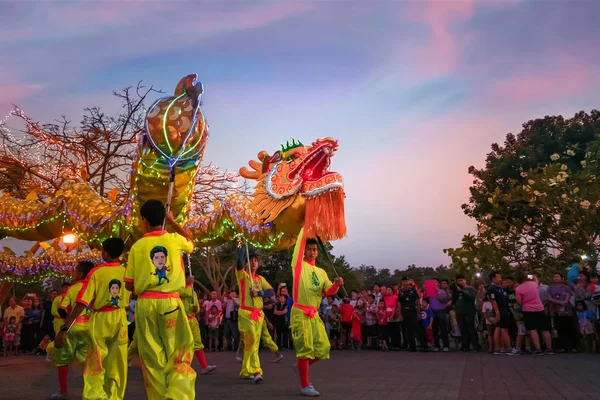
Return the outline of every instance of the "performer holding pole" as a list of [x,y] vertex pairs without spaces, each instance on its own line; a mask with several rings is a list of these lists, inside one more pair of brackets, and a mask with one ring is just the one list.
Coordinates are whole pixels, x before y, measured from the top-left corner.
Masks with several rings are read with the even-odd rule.
[[320,360],[330,359],[330,345],[324,324],[318,316],[318,308],[322,300],[322,293],[328,296],[334,295],[343,284],[343,278],[337,277],[332,284],[325,271],[315,265],[318,254],[317,239],[307,238],[303,227],[299,234],[294,250],[292,262],[293,282],[293,298],[295,302],[292,308],[290,320],[291,332],[297,359],[296,371],[299,377],[302,395],[315,398],[321,394],[312,386],[309,380],[309,366]]
[[[177,225],[171,213],[166,213],[165,207],[159,200],[147,200],[141,208],[140,214],[147,233],[131,247],[125,278],[127,290],[134,291],[138,296],[136,307],[136,338],[145,383],[146,393],[149,400],[178,399],[195,399],[195,373],[191,366],[193,355],[193,337],[179,292],[185,287],[185,274],[181,259],[181,251],[191,253],[194,247],[191,237],[187,231]],[[168,233],[161,228],[166,217],[177,233]]]
[[[263,330],[264,321],[263,304],[263,297],[272,297],[275,293],[270,284],[261,276],[257,274],[259,259],[257,255],[249,253],[247,244],[242,246],[241,238],[237,241],[239,247],[236,265],[236,277],[240,294],[240,308],[238,316],[238,325],[244,344],[242,366],[240,373],[241,378],[252,379],[255,384],[263,380],[258,353],[261,339],[264,343],[276,356],[273,362],[280,362],[284,357],[278,352],[278,348],[266,330]],[[245,260],[249,261],[246,266]]]
[[[90,349],[90,355],[86,360],[84,375],[83,399],[107,399],[120,400],[124,399],[127,379],[127,367],[128,325],[125,308],[129,305],[130,294],[125,288],[124,280],[125,268],[119,261],[125,247],[123,240],[119,238],[108,238],[102,244],[102,256],[104,263],[90,271],[77,297],[77,303],[71,313],[65,320],[67,327],[85,309],[92,309],[89,325],[92,335]],[[56,343],[62,343],[66,332],[61,332]]]

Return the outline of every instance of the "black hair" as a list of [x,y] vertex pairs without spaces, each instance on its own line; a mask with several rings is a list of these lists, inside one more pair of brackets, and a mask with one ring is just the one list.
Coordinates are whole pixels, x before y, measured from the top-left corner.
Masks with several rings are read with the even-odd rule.
[[259,253],[254,252],[250,252],[249,254],[249,258],[250,260],[257,259],[255,260],[260,260],[260,258],[258,254]]
[[401,281],[404,281],[402,282],[410,280],[410,278],[406,276],[405,276],[401,278]]
[[374,284],[373,282],[373,288],[376,284],[379,288],[381,285],[379,283],[375,282]]
[[561,272],[556,272],[552,275],[558,275],[564,280],[565,277],[563,273]]
[[571,261],[572,264],[579,263],[583,262],[581,257],[577,255],[578,256],[574,256]]
[[576,307],[580,304],[584,305],[583,306],[584,311],[588,311],[586,310],[588,309],[586,304],[585,301],[581,300],[579,300],[575,302],[575,307],[578,308]]
[[119,238],[108,238],[102,242],[103,249],[110,257],[115,259],[120,257],[124,250],[125,246],[123,240]]
[[14,319],[16,322],[16,316],[10,316],[9,319],[9,323]]
[[150,256],[151,259],[153,259],[154,255],[158,253],[164,253],[165,257],[168,256],[168,252],[166,248],[162,246],[155,246],[155,247],[151,249]]
[[447,282],[445,283],[450,284],[449,280],[447,279],[442,279],[441,278],[440,283]]
[[311,245],[315,244],[313,245],[318,245],[318,241],[314,238],[308,238],[307,240],[306,238],[305,246]]
[[492,271],[490,274],[490,280],[492,280],[498,275],[500,275],[500,273],[496,271]]
[[505,280],[509,280],[513,282],[516,280],[511,276],[509,276],[505,278]]
[[108,287],[110,291],[110,287],[111,288],[113,284],[117,284],[120,289],[121,287],[121,281],[117,279],[112,279],[109,283]]
[[158,226],[162,226],[166,216],[166,211],[165,207],[161,201],[154,199],[150,199],[145,202],[142,206],[140,210],[141,217],[149,222],[150,226],[154,227]]
[[462,279],[466,279],[464,275],[461,274],[457,274],[455,278],[457,280]]
[[62,286],[63,288],[71,285],[70,284],[69,282],[64,282],[61,284],[61,288]]
[[424,297],[420,300],[423,302],[424,301],[428,303],[429,304],[430,303],[428,298],[426,297]]
[[90,271],[95,267],[93,263],[89,261],[85,260],[83,261],[79,261],[77,265],[77,270],[81,273],[82,277],[82,279],[86,279],[87,276]]
[[375,300],[375,295],[371,294],[370,293],[369,297],[374,300]]

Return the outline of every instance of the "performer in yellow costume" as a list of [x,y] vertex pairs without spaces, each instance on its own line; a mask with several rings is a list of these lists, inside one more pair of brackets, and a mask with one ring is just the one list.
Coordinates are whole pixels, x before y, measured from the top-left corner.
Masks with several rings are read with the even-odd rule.
[[[59,334],[60,328],[64,322],[63,318],[59,312],[59,306],[67,291],[70,286],[70,284],[65,281],[62,285],[63,290],[62,294],[58,295],[52,302],[51,309],[51,313],[53,317],[53,326],[55,338]],[[48,344],[46,349],[47,355],[46,360],[51,362],[56,350],[54,340]]]
[[[103,248],[102,257],[105,262],[90,272],[77,298],[77,304],[72,312],[65,320],[65,325],[69,326],[79,313],[86,308],[92,309],[89,325],[92,336],[92,340],[84,371],[84,377],[83,400],[122,400],[125,394],[127,375],[127,322],[125,308],[129,303],[129,293],[125,288],[123,281],[125,272],[125,268],[120,263],[119,259],[124,250],[124,242],[117,238],[108,238],[102,244]],[[60,336],[66,334],[61,332]]]
[[[59,379],[59,391],[51,395],[50,400],[59,400],[68,399],[67,379],[69,366],[76,359],[83,365],[85,363],[91,341],[89,326],[89,311],[85,308],[80,314],[71,319],[70,325],[62,325],[59,334],[56,338],[54,346],[56,348],[53,360],[57,367]],[[59,312],[63,318],[66,318],[76,305],[77,297],[81,289],[88,274],[95,267],[90,261],[81,261],[77,264],[76,273],[78,281],[69,287],[59,306]],[[61,333],[69,331],[69,335],[66,337]],[[86,383],[86,378],[84,375],[84,387]]]
[[204,352],[204,346],[202,340],[199,323],[195,315],[200,311],[200,307],[198,297],[193,288],[194,277],[188,276],[186,284],[187,282],[186,288],[181,291],[180,293],[185,309],[193,337],[194,347],[194,354],[201,366],[201,374],[206,374],[216,369],[216,366],[207,364]]
[[334,295],[343,283],[343,278],[335,278],[333,285],[324,270],[315,266],[318,253],[317,241],[313,239],[307,239],[303,228],[300,232],[295,246],[292,260],[293,286],[293,298],[295,302],[292,308],[290,320],[291,332],[297,359],[297,371],[301,385],[301,394],[310,397],[316,397],[321,394],[311,385],[308,376],[309,365],[321,360],[329,359],[330,345],[324,324],[318,314],[318,308],[322,300],[322,294],[329,296]]
[[62,300],[65,296],[70,285],[69,283],[65,282],[62,285],[63,290],[62,294],[58,295],[53,301],[51,307],[51,313],[53,317],[53,325],[55,336],[60,332],[60,328],[64,323],[63,317],[60,315],[59,311],[60,304]]
[[[125,276],[126,288],[138,295],[135,312],[136,328],[136,338],[146,390],[146,394],[149,400],[182,399],[195,399],[195,373],[191,366],[193,355],[193,337],[179,292],[186,286],[184,267],[181,258],[182,251],[189,253],[193,252],[194,246],[188,233],[176,224],[171,213],[167,217],[164,205],[159,200],[147,200],[141,208],[140,214],[147,233],[131,247]],[[178,233],[168,233],[161,228],[165,219],[172,225]]]
[[240,377],[252,379],[255,384],[263,380],[259,357],[259,348],[261,339],[267,348],[276,354],[275,363],[281,361],[284,357],[278,352],[278,348],[267,331],[264,318],[263,307],[263,297],[269,297],[274,296],[274,291],[270,284],[261,276],[256,273],[259,263],[259,257],[254,254],[249,257],[252,276],[245,267],[245,262],[247,251],[244,245],[238,251],[236,267],[236,277],[240,295],[240,307],[238,317],[238,326],[244,343],[242,365]]

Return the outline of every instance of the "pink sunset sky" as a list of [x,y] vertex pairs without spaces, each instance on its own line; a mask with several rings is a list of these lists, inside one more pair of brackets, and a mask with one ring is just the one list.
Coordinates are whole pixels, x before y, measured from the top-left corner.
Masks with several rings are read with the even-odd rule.
[[368,264],[383,268],[404,268],[409,264],[435,266],[450,263],[441,249],[458,246],[463,235],[474,230],[474,223],[462,213],[460,205],[468,200],[469,165],[482,166],[491,142],[502,142],[506,132],[519,132],[521,124],[530,119],[555,114],[566,115],[598,107],[600,54],[598,50],[600,3],[595,1],[445,1],[203,1],[89,1],[0,2],[0,118],[8,113],[15,102],[32,118],[46,123],[63,114],[77,122],[84,107],[97,105],[113,113],[119,105],[110,93],[140,80],[170,92],[182,76],[197,72],[205,87],[204,110],[211,127],[211,140],[203,160],[236,171],[261,150],[274,151],[290,137],[308,143],[326,135],[339,139],[340,149],[332,161],[332,168],[344,175],[347,199],[348,238],[334,243],[336,255],[344,254],[353,266]]

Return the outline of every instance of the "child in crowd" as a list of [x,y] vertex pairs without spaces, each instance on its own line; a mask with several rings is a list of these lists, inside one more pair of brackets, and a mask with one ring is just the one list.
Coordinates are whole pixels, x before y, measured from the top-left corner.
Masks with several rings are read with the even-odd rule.
[[[220,314],[216,305],[213,305],[210,310],[208,317],[209,341],[209,349],[213,349],[210,351],[217,351],[218,347],[219,328],[220,318]],[[214,348],[212,347],[214,343]]]
[[433,311],[429,306],[429,300],[424,296],[421,300],[421,324],[420,328],[421,330],[421,334],[420,336],[428,342],[421,344],[422,349],[428,348],[429,346],[433,344]]
[[[367,298],[367,302],[365,314],[365,332],[367,340],[367,348],[374,348],[376,344],[377,338],[377,321],[378,307],[375,303],[375,296],[371,294]],[[373,342],[375,339],[375,345]]]
[[17,352],[15,344],[15,339],[18,333],[20,326],[16,324],[16,316],[10,316],[8,324],[5,328],[4,335],[4,356],[13,355],[17,355]]
[[336,350],[340,350],[340,344],[339,342],[340,338],[340,334],[341,316],[339,312],[338,306],[334,304],[331,309],[331,312],[329,316],[330,336],[331,348]]
[[487,293],[485,296],[485,300],[482,306],[482,313],[485,320],[486,330],[487,333],[488,349],[489,354],[494,352],[494,332],[497,321],[494,309]]
[[388,314],[387,314],[385,302],[380,301],[378,305],[377,317],[378,333],[379,345],[380,349],[384,351],[388,351],[388,340],[389,336],[388,323]]
[[450,315],[450,319],[452,330],[452,336],[455,340],[456,348],[460,350],[462,341],[461,334],[458,324],[455,310],[451,310],[449,314]]
[[47,347],[51,340],[49,335],[45,335],[44,337],[35,350],[33,350],[31,354],[36,355],[46,355],[46,351]]
[[594,338],[595,334],[594,329],[594,319],[591,311],[588,310],[587,306],[584,301],[581,300],[576,302],[577,316],[579,327],[580,332],[585,342],[587,352],[592,353],[594,350]]
[[360,349],[362,345],[362,333],[361,329],[362,317],[362,308],[358,303],[356,307],[353,311],[352,318],[352,326],[351,335],[352,345],[354,349]]

